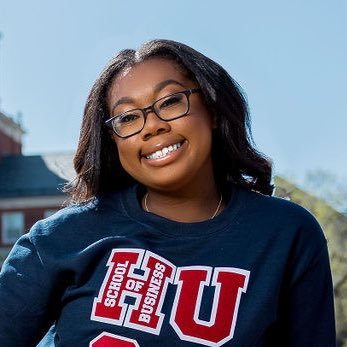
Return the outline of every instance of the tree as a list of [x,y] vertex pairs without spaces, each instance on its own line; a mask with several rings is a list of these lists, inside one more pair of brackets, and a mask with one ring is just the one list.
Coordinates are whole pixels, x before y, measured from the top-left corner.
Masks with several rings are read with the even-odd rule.
[[307,172],[304,181],[303,185],[304,189],[312,193],[317,197],[322,199],[335,208],[341,212],[347,212],[347,183],[346,185],[347,178],[342,178],[331,172],[326,170],[319,169]]

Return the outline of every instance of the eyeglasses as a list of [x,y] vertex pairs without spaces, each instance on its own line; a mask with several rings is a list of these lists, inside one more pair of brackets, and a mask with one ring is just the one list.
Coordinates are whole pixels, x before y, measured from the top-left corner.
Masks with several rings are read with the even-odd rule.
[[140,109],[133,109],[116,115],[106,121],[105,124],[113,130],[116,135],[122,138],[127,138],[141,132],[145,125],[147,116],[149,111],[154,112],[158,118],[164,121],[169,121],[177,119],[187,115],[190,108],[189,96],[193,93],[200,91],[200,88],[195,88],[171,94],[157,100],[150,106]]

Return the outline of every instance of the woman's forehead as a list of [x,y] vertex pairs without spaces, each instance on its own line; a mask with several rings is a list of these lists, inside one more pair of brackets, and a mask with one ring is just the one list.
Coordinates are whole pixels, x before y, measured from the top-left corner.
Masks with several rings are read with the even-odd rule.
[[131,66],[126,67],[117,74],[115,81],[117,82],[121,79],[128,77],[133,78],[142,79],[150,75],[154,77],[160,76],[158,77],[169,75],[171,74],[179,76],[186,77],[187,74],[184,68],[177,62],[172,59],[161,57],[152,57]]
[[108,96],[114,98],[128,96],[135,94],[139,91],[149,89],[154,89],[159,85],[166,81],[176,82],[184,87],[188,87],[192,82],[183,71],[181,66],[173,60],[164,58],[154,57],[146,60],[129,67],[125,68],[117,74],[112,83],[108,92]]

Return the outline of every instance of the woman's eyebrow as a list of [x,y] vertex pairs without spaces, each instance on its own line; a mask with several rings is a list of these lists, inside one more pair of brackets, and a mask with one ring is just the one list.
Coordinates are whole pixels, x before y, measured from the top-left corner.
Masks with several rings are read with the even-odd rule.
[[165,80],[161,82],[158,83],[154,88],[154,92],[157,93],[161,90],[165,88],[167,85],[174,84],[184,87],[186,87],[180,82],[175,80],[169,79],[170,80]]
[[[161,82],[158,83],[154,88],[154,93],[157,93],[163,89],[167,86],[171,84],[180,85],[178,86],[185,87],[183,84],[178,81],[170,79],[169,80],[165,80]],[[126,96],[117,100],[112,106],[112,110],[114,110],[114,108],[121,104],[127,104],[134,103],[135,100],[133,98]]]

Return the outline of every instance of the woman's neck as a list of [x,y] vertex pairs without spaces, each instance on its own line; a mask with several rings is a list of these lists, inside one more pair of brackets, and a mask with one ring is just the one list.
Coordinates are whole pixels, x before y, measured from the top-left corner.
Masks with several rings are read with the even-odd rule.
[[177,192],[171,193],[148,189],[147,193],[143,196],[142,203],[143,210],[150,212],[174,221],[183,222],[198,222],[214,218],[217,215],[224,209],[225,204],[221,194],[214,186],[209,189],[201,189],[195,193],[186,191],[179,193]]

